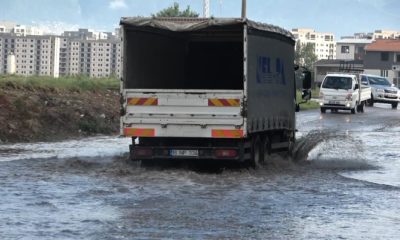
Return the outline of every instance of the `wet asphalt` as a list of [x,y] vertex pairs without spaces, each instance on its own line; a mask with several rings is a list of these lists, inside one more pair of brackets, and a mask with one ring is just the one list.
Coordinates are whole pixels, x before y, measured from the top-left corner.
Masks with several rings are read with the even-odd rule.
[[255,170],[239,164],[223,163],[175,162],[147,165],[128,161],[126,153],[129,140],[106,137],[92,138],[66,142],[7,145],[0,145],[0,239],[7,239],[400,239],[400,110],[392,110],[388,105],[378,104],[374,107],[366,108],[366,112],[353,115],[347,112],[321,114],[316,110],[297,113],[297,140],[294,159],[281,155],[275,155],[259,168]]

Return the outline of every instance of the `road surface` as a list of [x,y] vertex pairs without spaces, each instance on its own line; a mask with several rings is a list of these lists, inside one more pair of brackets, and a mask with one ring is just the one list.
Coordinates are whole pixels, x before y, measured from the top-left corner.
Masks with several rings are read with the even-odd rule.
[[281,156],[274,156],[259,169],[255,170],[235,166],[215,167],[180,164],[169,166],[143,167],[139,164],[126,161],[129,139],[102,137],[55,143],[0,145],[0,239],[240,239],[400,239],[400,110],[392,110],[387,106],[378,104],[363,114],[352,115],[347,112],[321,114],[317,110],[298,113],[297,131],[298,141],[295,150],[296,163]]

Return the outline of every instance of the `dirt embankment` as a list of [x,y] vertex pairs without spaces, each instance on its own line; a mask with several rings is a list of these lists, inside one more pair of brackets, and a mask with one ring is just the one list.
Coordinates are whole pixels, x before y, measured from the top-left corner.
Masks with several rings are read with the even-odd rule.
[[51,141],[100,134],[117,134],[119,130],[119,92],[108,90],[94,92],[88,91],[82,91],[60,90],[52,88],[35,88],[14,86],[10,84],[0,88],[0,143],[13,142]]

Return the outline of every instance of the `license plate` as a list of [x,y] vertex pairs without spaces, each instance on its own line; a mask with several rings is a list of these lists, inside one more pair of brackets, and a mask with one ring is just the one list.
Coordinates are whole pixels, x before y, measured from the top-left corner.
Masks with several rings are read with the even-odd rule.
[[173,156],[177,156],[192,157],[196,157],[200,154],[198,154],[198,150],[184,150],[172,149],[174,150],[170,150],[170,155]]

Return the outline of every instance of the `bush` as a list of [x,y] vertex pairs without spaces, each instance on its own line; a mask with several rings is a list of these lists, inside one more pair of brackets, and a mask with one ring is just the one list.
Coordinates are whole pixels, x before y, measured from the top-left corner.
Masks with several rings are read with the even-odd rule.
[[47,76],[30,76],[4,75],[0,75],[0,87],[23,88],[34,89],[47,88],[51,88],[60,90],[83,91],[115,90],[119,89],[119,81],[116,77],[100,78],[92,78],[83,75],[62,77],[56,78],[51,77]]

